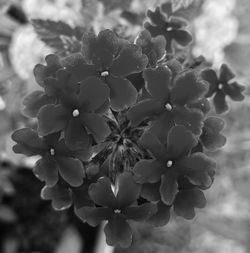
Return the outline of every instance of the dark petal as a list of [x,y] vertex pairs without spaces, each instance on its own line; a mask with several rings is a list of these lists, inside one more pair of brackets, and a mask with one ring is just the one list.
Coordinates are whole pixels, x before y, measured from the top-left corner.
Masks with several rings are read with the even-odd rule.
[[222,64],[220,68],[219,81],[220,83],[225,84],[229,82],[227,81],[229,81],[235,77],[235,75],[232,71],[226,64]]
[[120,174],[118,178],[117,177],[118,191],[116,197],[118,202],[119,208],[122,209],[126,207],[131,205],[136,202],[139,197],[141,186],[135,182],[131,173],[125,172],[121,174]]
[[25,107],[23,110],[24,115],[28,116],[29,117],[36,117],[39,110],[45,105],[50,104],[52,104],[56,101],[51,97],[47,96],[43,91],[38,90],[33,92],[24,98],[23,103],[23,104]]
[[91,143],[90,137],[87,132],[85,128],[80,121],[80,119],[78,118],[74,118],[72,117],[69,121],[66,128],[64,133],[65,135],[65,142],[69,149],[74,150],[86,149],[90,147]]
[[184,71],[176,77],[174,86],[171,93],[171,99],[172,103],[180,105],[183,105],[198,102],[208,91],[208,83],[197,79],[196,75],[194,71]]
[[61,132],[57,132],[57,133],[50,134],[43,137],[44,140],[46,144],[50,147],[55,147],[57,144],[61,136]]
[[218,87],[219,82],[217,76],[216,72],[212,69],[211,68],[207,68],[202,71],[200,75],[202,79],[203,79],[209,83],[209,90],[206,95],[206,97],[211,97],[215,92]]
[[47,64],[47,66],[45,66],[41,64],[37,64],[34,69],[34,74],[36,81],[40,86],[44,87],[44,81],[46,78],[55,76],[56,71],[62,67],[60,63],[60,60],[58,56],[53,54],[52,54],[45,56],[45,60]]
[[157,204],[157,212],[147,221],[148,223],[154,225],[152,226],[160,227],[164,226],[169,222],[170,218],[170,209],[171,207],[164,204],[163,202],[159,201]]
[[160,189],[160,182],[159,182],[151,184],[149,183],[147,183],[142,185],[141,193],[141,197],[142,197],[147,200],[151,202],[158,201],[159,201],[161,197],[160,196],[159,187]]
[[226,137],[220,133],[223,129],[225,125],[225,121],[223,119],[216,117],[209,117],[204,121],[204,125],[202,134],[200,137],[200,141],[201,139],[202,143],[206,148],[207,149],[211,151],[214,151],[218,149],[225,145],[226,141]]
[[151,22],[156,25],[161,26],[165,26],[166,20],[167,17],[162,13],[164,12],[162,12],[160,7],[156,7],[155,11],[148,10],[147,13],[147,15]]
[[55,185],[58,181],[58,166],[56,162],[53,158],[47,157],[43,157],[37,161],[34,167],[33,172],[39,180],[44,181],[48,187],[51,187]]
[[245,87],[241,85],[236,82],[233,82],[229,84],[223,86],[223,89],[227,96],[228,95],[232,100],[237,101],[242,101],[244,99],[244,95],[242,93],[245,89]]
[[135,73],[128,76],[125,78],[127,79],[131,82],[138,92],[145,86],[145,82],[142,75],[142,72],[138,73]]
[[[155,36],[163,35],[164,31],[162,28],[163,27],[151,25],[149,22],[145,22],[144,24],[144,28],[149,31],[152,37],[157,37]],[[166,39],[165,33],[164,35],[165,39]],[[168,40],[167,43],[168,45]]]
[[98,205],[115,208],[119,207],[118,206],[117,201],[111,187],[111,182],[109,178],[105,177],[102,177],[97,180],[97,183],[94,183],[90,185],[89,190],[89,195],[92,200]]
[[158,114],[163,111],[163,106],[161,102],[157,100],[153,99],[147,99],[140,102],[139,102],[129,110],[127,115],[129,120],[131,120],[132,125],[137,125],[147,118],[150,117],[152,117]]
[[198,141],[197,140],[191,132],[183,126],[174,126],[170,131],[168,136],[167,147],[167,152],[169,156],[173,159],[181,157],[188,154],[191,150],[192,148],[196,146]]
[[76,209],[76,214],[83,222],[87,222],[88,224],[92,226],[96,226],[100,224],[101,222],[105,220],[109,220],[112,216],[113,212],[112,209],[105,207],[101,207],[95,208],[97,207],[92,207],[86,206],[88,207],[83,207],[79,209]]
[[143,222],[149,219],[152,215],[156,213],[157,209],[157,208],[156,204],[150,203],[146,203],[139,206],[132,206],[128,207],[124,210],[122,212],[126,217],[127,219],[137,221]]
[[166,169],[163,163],[162,163],[157,160],[140,160],[140,161],[136,163],[133,170],[135,175],[135,181],[142,184],[145,183],[155,183],[159,181],[161,177],[161,176],[166,170]]
[[90,77],[81,82],[80,91],[78,99],[83,111],[88,112],[93,112],[102,106],[109,97],[109,92],[110,94],[109,88],[107,85],[102,82],[99,78],[95,77]]
[[148,63],[148,59],[146,55],[142,54],[142,48],[134,44],[129,44],[123,48],[119,54],[119,56],[114,60],[112,65],[111,68],[111,72],[114,76],[123,77],[131,74],[140,72],[145,69]]
[[157,137],[161,142],[161,143],[166,144],[169,131],[175,124],[174,125],[173,115],[167,111],[157,117],[150,123],[148,131],[149,132]]
[[178,187],[177,180],[175,175],[172,171],[168,171],[162,176],[161,181],[160,190],[161,198],[162,202],[166,204],[167,205],[171,205],[173,202],[176,195],[178,191]]
[[138,94],[136,89],[129,80],[122,78],[111,76],[107,78],[107,83],[110,89],[111,108],[116,111],[120,111],[125,109],[135,104]]
[[227,112],[229,110],[229,106],[228,106],[224,92],[219,90],[215,95],[213,99],[213,103],[214,103],[215,110],[217,114],[221,114]]
[[184,27],[188,25],[188,21],[186,19],[177,17],[178,16],[173,16],[170,14],[169,13],[170,18],[169,16],[169,25],[170,23],[172,28],[173,27],[175,29],[179,29]]
[[213,181],[213,177],[215,172],[216,165],[215,161],[204,154],[199,152],[197,153],[193,153],[192,155],[181,158],[176,165],[177,169],[181,175],[183,175],[187,177],[192,184],[206,188],[210,187]]
[[105,119],[101,116],[97,114],[93,113],[81,113],[80,115],[80,119],[82,123],[89,131],[93,136],[97,143],[102,142],[104,141],[106,137],[108,137],[110,133],[110,129]]
[[15,131],[12,135],[12,140],[13,140],[18,143],[13,147],[13,151],[18,154],[24,154],[29,156],[36,155],[40,154],[41,155],[48,150],[48,147],[41,137],[39,137],[37,132],[32,129],[28,128],[23,128]]
[[184,30],[175,30],[175,28],[172,32],[173,39],[179,44],[182,46],[186,46],[190,43],[191,43],[193,39],[192,40],[192,36],[188,31]]
[[114,58],[117,54],[117,52],[119,48],[119,43],[118,38],[114,32],[110,30],[107,29],[100,32],[97,37],[92,33],[85,33],[83,36],[83,44],[82,51],[85,58],[90,62],[94,63],[100,70],[103,68],[105,69],[110,67]]
[[114,215],[112,219],[108,221],[108,222],[105,227],[104,230],[106,236],[106,240],[107,244],[111,246],[115,246],[123,248],[127,248],[131,245],[132,241],[132,232],[131,228],[128,223],[122,215]]
[[160,160],[164,161],[166,156],[166,150],[164,146],[156,136],[151,133],[147,131],[143,133],[143,134],[139,140],[140,144],[146,149],[150,151],[154,156],[156,158],[159,160]]
[[194,208],[204,208],[206,204],[206,200],[204,196],[203,192],[197,189],[191,189],[193,190],[188,190],[180,191],[177,195],[174,202],[174,210],[176,215],[182,217],[186,219],[193,219],[195,216],[195,212]]
[[174,121],[176,125],[182,125],[184,126],[196,135],[200,135],[202,132],[202,128],[204,124],[203,125],[204,116],[202,112],[196,109],[191,109],[187,107],[176,107],[173,109]]
[[50,104],[52,105],[46,105],[42,107],[37,116],[38,120],[38,133],[42,136],[57,132],[61,130],[65,129],[68,120],[70,116],[68,111],[61,105],[54,105]]
[[169,68],[161,66],[155,69],[147,69],[143,72],[143,76],[145,80],[146,86],[147,91],[156,99],[161,99],[167,102],[168,102],[169,96],[170,91],[169,90],[171,78],[171,72]]
[[70,207],[72,203],[72,198],[70,189],[63,187],[62,185],[56,184],[55,186],[51,187],[46,186],[42,189],[41,194],[41,198],[45,200],[52,200],[52,207],[56,210],[64,210]]
[[89,182],[87,182],[85,181],[81,186],[77,187],[72,187],[72,197],[75,209],[79,209],[83,207],[89,206],[94,206],[94,204],[92,200],[90,198],[88,194]]
[[207,115],[211,108],[209,100],[206,98],[204,98],[198,101],[199,102],[193,103],[188,105],[189,108],[194,108],[199,110],[202,111],[203,114],[206,115]]
[[172,80],[183,70],[183,66],[182,65],[177,59],[174,58],[169,60],[166,63],[167,67],[171,70],[172,74]]
[[85,177],[83,164],[82,163],[80,160],[74,158],[58,156],[55,156],[55,158],[58,164],[59,168],[59,172],[63,179],[72,186],[76,187],[81,185],[83,182],[83,178]]

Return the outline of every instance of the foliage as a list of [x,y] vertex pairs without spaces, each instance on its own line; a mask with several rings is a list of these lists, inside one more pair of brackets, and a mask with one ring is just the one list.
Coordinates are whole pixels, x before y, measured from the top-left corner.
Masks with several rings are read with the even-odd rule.
[[[186,47],[192,40],[191,34],[184,28],[185,22],[179,19],[164,16],[158,6],[155,11],[148,11],[148,16],[152,23],[145,23],[146,31],[142,32],[134,44],[110,30],[101,31],[97,36],[91,31],[84,31],[78,52],[74,50],[61,55],[54,54],[47,56],[45,65],[37,64],[34,70],[35,78],[41,89],[30,94],[24,101],[26,115],[37,118],[37,129],[24,128],[13,132],[12,139],[17,143],[13,148],[14,152],[30,156],[37,155],[41,156],[34,168],[34,173],[45,185],[42,191],[42,198],[52,200],[52,206],[56,209],[65,209],[73,204],[77,215],[85,222],[95,226],[104,220],[108,221],[104,229],[108,244],[123,247],[130,247],[132,240],[132,221],[145,222],[153,226],[162,226],[168,223],[171,209],[178,215],[190,220],[194,217],[196,208],[203,208],[207,202],[202,191],[211,186],[215,175],[215,162],[204,153],[204,149],[215,150],[223,146],[226,140],[221,132],[224,126],[223,120],[210,115],[210,96],[216,91],[218,82],[223,83],[223,99],[227,95],[237,101],[243,99],[243,88],[237,84],[228,82],[232,77],[228,67],[222,65],[219,78],[212,83],[208,77],[215,75],[213,70],[206,68],[200,73],[199,64],[189,64],[176,58],[173,40]],[[60,28],[55,24],[55,37],[60,33]],[[215,98],[214,102],[217,113],[218,105]]]

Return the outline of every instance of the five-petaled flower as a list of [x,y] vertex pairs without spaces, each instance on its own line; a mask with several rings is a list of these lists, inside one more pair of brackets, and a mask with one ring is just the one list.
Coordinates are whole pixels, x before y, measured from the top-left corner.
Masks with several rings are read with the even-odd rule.
[[146,88],[151,97],[143,100],[138,103],[128,111],[128,117],[134,126],[140,123],[145,119],[149,118],[152,122],[149,130],[161,138],[167,135],[169,129],[175,125],[184,125],[195,134],[199,135],[203,126],[202,119],[203,121],[204,116],[202,111],[196,108],[187,107],[190,105],[200,101],[206,93],[208,88],[207,83],[197,79],[194,71],[190,70],[179,73],[172,84],[171,77],[171,72],[169,68],[165,67],[159,67],[155,69],[146,69],[144,72],[144,78],[146,82]]
[[[59,89],[64,91],[57,94],[61,94],[61,104],[49,104],[42,107],[37,115],[38,121],[38,133],[43,136],[63,130],[66,145],[71,149],[88,149],[91,145],[91,138],[89,137],[89,133],[92,135],[97,143],[103,141],[110,134],[110,130],[103,116],[102,115],[105,111],[106,106],[109,100],[109,88],[101,80],[96,77],[90,77],[79,83],[79,91],[74,92],[70,91],[72,86],[68,89],[64,88],[60,88],[60,85],[56,79],[51,79],[47,89],[52,93],[57,91]],[[64,92],[69,89],[69,93]],[[68,84],[65,81],[65,86]]]
[[70,186],[79,186],[83,183],[83,179],[85,176],[84,168],[81,161],[86,159],[90,156],[89,150],[80,150],[72,152],[66,146],[63,139],[60,139],[60,134],[56,133],[43,137],[39,137],[37,133],[33,129],[27,128],[23,128],[18,130],[13,133],[12,138],[17,143],[13,147],[14,152],[20,154],[24,154],[30,156],[40,155],[41,157],[36,163],[34,169],[34,173],[41,181],[45,181],[47,186],[55,186],[59,179],[59,174]]
[[121,39],[111,30],[105,30],[100,32],[98,36],[91,32],[83,34],[83,43],[82,50],[83,58],[78,60],[77,64],[72,64],[72,66],[67,66],[67,70],[74,74],[77,79],[81,81],[90,76],[96,76],[102,79],[110,88],[110,93],[111,107],[113,110],[120,111],[130,106],[135,103],[138,95],[136,89],[126,77],[131,74],[141,72],[148,65],[148,59],[146,55],[142,54],[142,49],[137,45],[133,44],[128,41]]
[[216,112],[216,113],[220,114],[226,112],[229,108],[229,107],[226,101],[226,96],[229,96],[232,100],[237,101],[241,101],[244,99],[244,95],[241,93],[243,92],[245,88],[237,82],[232,80],[235,76],[231,70],[226,64],[222,64],[218,76],[217,75],[216,71],[210,68],[206,69],[201,72],[201,77],[209,83],[209,90],[207,94],[206,93],[206,97],[210,97],[214,95],[213,100]]
[[98,207],[83,207],[76,210],[77,215],[84,221],[93,226],[98,225],[101,221],[106,220],[108,221],[104,229],[108,245],[115,245],[123,247],[130,247],[132,240],[132,230],[127,220],[141,221],[145,221],[153,215],[157,210],[156,204],[150,203],[145,203],[141,205],[136,204],[139,197],[141,186],[135,183],[132,176],[129,172],[125,172],[117,178],[118,182],[118,190],[116,194],[114,193],[110,179],[106,177],[99,178],[97,182],[89,186],[89,196]]
[[187,24],[184,20],[176,17],[170,16],[169,18],[168,16],[163,14],[160,7],[157,7],[154,12],[150,10],[148,10],[147,15],[152,23],[146,22],[143,26],[150,32],[153,37],[155,37],[159,35],[163,35],[165,38],[167,43],[166,44],[166,49],[168,53],[173,51],[172,45],[173,40],[182,46],[186,46],[192,41],[192,37],[190,33],[184,29],[183,29]]
[[142,136],[140,141],[143,146],[152,153],[155,159],[147,159],[139,161],[134,168],[135,179],[137,182],[142,184],[147,183],[155,183],[161,180],[160,188],[161,200],[167,205],[171,205],[178,191],[178,177],[183,176],[187,177],[192,184],[197,186],[206,188],[210,186],[213,180],[212,180],[214,173],[215,165],[214,161],[202,153],[196,153],[190,154],[192,148],[196,146],[197,141],[193,134],[184,127],[182,126],[175,126],[170,131],[165,145],[161,142],[153,135],[147,132]]

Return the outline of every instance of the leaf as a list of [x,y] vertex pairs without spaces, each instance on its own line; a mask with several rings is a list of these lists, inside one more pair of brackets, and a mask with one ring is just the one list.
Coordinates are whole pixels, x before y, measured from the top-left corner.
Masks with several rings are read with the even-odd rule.
[[43,42],[44,42],[49,46],[53,48],[59,54],[63,56],[68,54],[71,53],[80,52],[81,48],[81,39],[83,32],[84,29],[81,27],[72,28],[67,24],[61,21],[44,20],[38,19],[33,19],[32,22],[36,32]]

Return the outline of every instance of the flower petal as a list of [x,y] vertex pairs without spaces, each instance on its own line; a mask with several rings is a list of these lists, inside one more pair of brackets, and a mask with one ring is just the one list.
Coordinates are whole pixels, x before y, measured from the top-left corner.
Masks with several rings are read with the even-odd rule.
[[138,94],[136,89],[128,79],[126,79],[118,77],[111,76],[107,78],[107,83],[110,89],[111,108],[116,111],[120,111],[133,105],[136,101]]
[[149,184],[151,183],[146,183],[142,185],[141,193],[141,197],[151,202],[159,201],[161,197],[160,196],[159,187],[160,189],[160,182],[156,182],[158,183]]
[[74,118],[72,117],[69,121],[66,128],[64,133],[65,141],[66,145],[72,150],[77,150],[86,149],[90,147],[91,146],[91,142],[90,137],[87,132],[85,128],[80,121],[79,118]]
[[24,115],[28,116],[29,117],[36,117],[40,109],[45,105],[50,104],[52,104],[56,101],[51,97],[47,96],[43,91],[38,90],[31,93],[23,99],[23,104],[25,107],[23,111]]
[[140,161],[136,163],[133,170],[135,175],[135,181],[142,184],[145,183],[154,183],[159,181],[161,177],[161,176],[166,170],[165,166],[160,162],[157,160],[140,160]]
[[58,166],[55,160],[48,157],[43,157],[37,161],[34,167],[33,172],[41,181],[45,181],[46,185],[49,187],[51,187],[55,185],[58,181]]
[[111,67],[111,73],[115,76],[120,77],[124,77],[131,74],[140,72],[145,69],[148,63],[148,59],[146,55],[142,54],[142,48],[134,44],[129,44],[125,46],[124,46],[120,52],[118,56],[113,62],[112,66]]
[[93,207],[89,207],[89,206],[87,207],[83,207],[79,209],[76,209],[76,214],[83,222],[87,222],[88,224],[92,226],[96,226],[105,220],[109,220],[112,216],[113,212],[112,213],[112,209],[105,207],[97,207],[99,208]]
[[98,205],[99,205],[107,207],[117,208],[118,206],[117,201],[111,187],[111,181],[106,177],[102,177],[97,180],[97,183],[94,183],[90,185],[89,190],[89,195],[92,200]]
[[42,189],[41,194],[41,198],[45,200],[52,200],[52,207],[56,210],[64,210],[70,207],[72,203],[72,200],[71,193],[70,189],[63,187],[62,185],[56,184],[55,186],[51,187],[46,186]]
[[120,174],[116,180],[117,180],[118,184],[118,191],[116,196],[120,210],[121,209],[131,205],[135,203],[139,197],[141,186],[135,182],[131,173],[125,172],[121,174]]
[[161,112],[163,109],[162,103],[155,99],[147,99],[140,102],[139,102],[129,110],[127,115],[129,120],[131,120],[131,122],[133,126],[137,125],[147,118],[150,117],[154,116]]
[[197,140],[192,133],[183,126],[174,126],[170,131],[168,136],[167,147],[167,152],[169,156],[173,159],[181,157],[184,155],[186,155],[190,152],[192,148],[196,146],[198,141]]
[[211,151],[215,151],[216,149],[220,148],[225,145],[226,141],[226,137],[220,133],[223,129],[225,125],[225,123],[223,119],[216,117],[209,117],[204,121],[204,125],[202,134],[200,137],[200,139],[202,143],[207,149]]
[[147,131],[143,133],[143,134],[139,140],[139,142],[144,148],[148,150],[153,154],[155,158],[159,160],[163,160],[164,162],[166,155],[166,150],[164,146],[157,137],[148,131]]
[[227,112],[229,109],[229,107],[226,101],[226,97],[224,96],[226,96],[223,91],[219,90],[215,95],[213,99],[213,103],[214,103],[215,110],[217,114],[221,114]]
[[51,105],[46,105],[42,107],[37,116],[38,120],[38,133],[43,136],[53,133],[57,132],[65,128],[70,115],[68,111],[61,105],[55,105],[49,104]]
[[237,101],[242,101],[244,99],[244,95],[242,93],[245,89],[245,87],[241,85],[236,82],[233,82],[227,85],[224,85],[223,88],[224,91],[232,100]]
[[167,17],[165,16],[161,10],[162,9],[158,6],[157,6],[154,11],[150,10],[147,11],[147,15],[151,22],[156,25],[161,26],[165,26],[166,20]]
[[162,99],[167,101],[169,99],[170,91],[169,91],[171,76],[171,72],[169,68],[161,66],[155,69],[150,69],[152,68],[147,69],[143,72],[143,76],[145,80],[146,84],[146,88],[149,93],[156,99]]
[[24,154],[29,156],[36,155],[40,154],[41,155],[48,150],[48,147],[41,137],[38,136],[37,132],[32,129],[28,128],[17,129],[12,135],[12,139],[18,143],[13,147],[13,151],[18,154]]
[[68,157],[56,156],[55,158],[58,164],[59,168],[59,172],[63,179],[72,186],[76,187],[81,185],[83,182],[83,178],[85,177],[83,164],[82,163],[80,160],[73,158]]
[[108,221],[108,222],[105,227],[104,230],[106,236],[106,240],[107,244],[111,246],[115,246],[124,248],[128,248],[131,245],[132,241],[132,232],[131,228],[123,216],[119,215],[114,215],[112,219]]
[[190,43],[191,43],[193,39],[192,40],[192,36],[188,31],[180,29],[175,30],[175,28],[172,32],[172,36],[175,41],[182,46],[186,46]]
[[90,198],[88,192],[89,187],[90,183],[90,181],[85,181],[81,186],[77,187],[71,187],[72,191],[72,197],[74,205],[74,206],[76,210],[86,206],[91,207],[95,206],[93,201]]
[[178,168],[179,173],[187,177],[192,184],[206,188],[210,187],[213,181],[213,178],[215,171],[216,164],[214,160],[206,156],[205,154],[198,152],[199,153],[194,153],[190,156],[181,158],[176,165]]
[[163,202],[159,201],[157,204],[157,211],[147,222],[152,225],[155,226],[160,227],[164,226],[169,222],[170,218],[170,209],[171,207],[164,204]]
[[174,173],[170,171],[168,171],[162,176],[161,181],[160,190],[161,198],[162,202],[167,205],[171,205],[173,202],[176,195],[178,191],[178,186],[176,177]]
[[97,114],[91,113],[84,113],[80,114],[80,119],[82,123],[90,132],[93,136],[97,143],[102,142],[108,137],[111,132],[109,127],[105,119],[101,116]]
[[232,71],[228,66],[227,64],[222,64],[220,68],[219,78],[219,82],[223,84],[229,83],[227,82],[231,80],[235,77],[235,75]]
[[187,190],[181,191],[177,194],[174,203],[174,211],[177,216],[180,216],[186,219],[193,219],[195,216],[195,212],[194,208],[204,208],[206,204],[206,200],[204,196],[203,192],[197,189],[190,189],[192,190]]
[[207,69],[202,70],[201,75],[200,73],[201,78],[209,83],[209,89],[206,95],[206,97],[211,97],[215,92],[218,87],[218,81],[219,83],[216,72],[212,69],[211,68],[207,68]]
[[143,222],[149,219],[152,215],[156,213],[157,209],[157,207],[155,204],[151,203],[147,203],[137,206],[132,206],[128,207],[122,212],[126,217],[127,219],[137,221]]
[[171,99],[172,103],[180,105],[184,105],[186,104],[198,102],[208,91],[208,83],[201,80],[198,80],[194,71],[189,70],[183,72],[176,77],[174,86],[171,93]]

